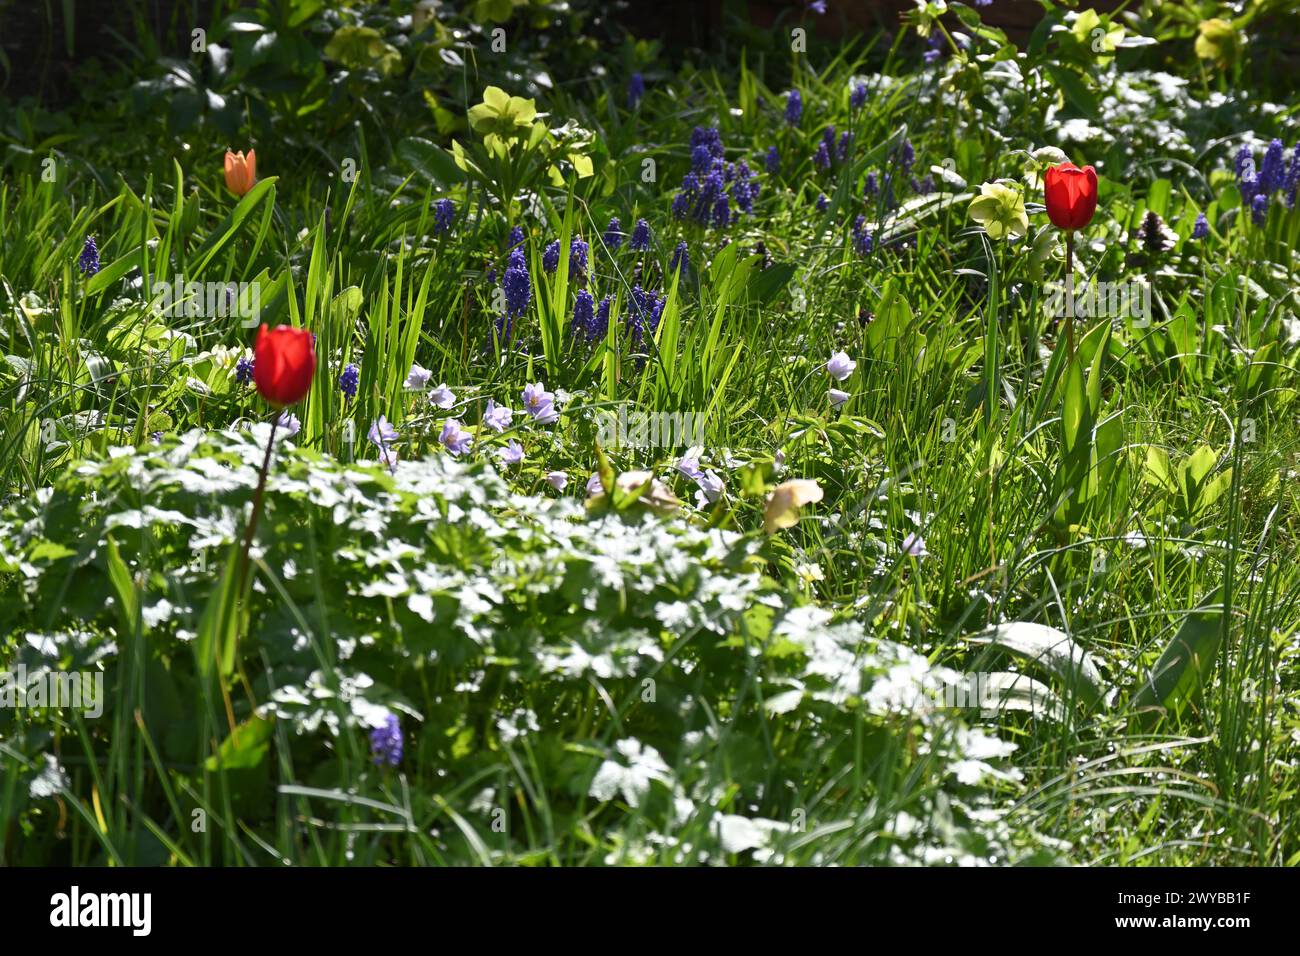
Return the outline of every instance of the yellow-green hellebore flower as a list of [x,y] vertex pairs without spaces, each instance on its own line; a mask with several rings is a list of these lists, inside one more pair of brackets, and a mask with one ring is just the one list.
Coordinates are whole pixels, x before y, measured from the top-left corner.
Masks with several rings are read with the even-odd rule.
[[1028,229],[1028,219],[1022,194],[1019,190],[999,182],[981,184],[980,195],[970,201],[969,211],[972,218],[981,224],[992,239],[1001,239],[1009,235],[1024,236]]
[[494,133],[503,138],[512,138],[530,129],[537,112],[534,100],[510,95],[498,87],[490,86],[485,89],[482,102],[469,109],[469,117],[472,128],[481,134]]

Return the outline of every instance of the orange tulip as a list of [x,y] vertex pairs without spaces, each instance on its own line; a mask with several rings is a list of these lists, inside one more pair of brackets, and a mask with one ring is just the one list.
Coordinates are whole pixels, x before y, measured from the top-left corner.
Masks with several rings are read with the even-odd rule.
[[225,155],[224,166],[225,182],[227,187],[234,195],[242,197],[251,189],[256,181],[256,162],[255,151],[250,149],[246,157],[242,151],[235,153],[228,150]]

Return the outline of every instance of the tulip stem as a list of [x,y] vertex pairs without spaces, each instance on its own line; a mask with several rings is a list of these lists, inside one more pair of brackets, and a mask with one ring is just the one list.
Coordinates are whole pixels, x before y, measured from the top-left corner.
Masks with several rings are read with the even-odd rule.
[[1072,360],[1074,353],[1073,327],[1075,314],[1073,259],[1073,248],[1074,230],[1067,230],[1066,235],[1066,312],[1067,360]]
[[243,602],[249,567],[251,546],[263,505],[265,486],[268,474],[279,416],[278,413],[272,420],[268,441],[253,502],[253,509],[246,529],[240,565],[238,597],[241,603]]

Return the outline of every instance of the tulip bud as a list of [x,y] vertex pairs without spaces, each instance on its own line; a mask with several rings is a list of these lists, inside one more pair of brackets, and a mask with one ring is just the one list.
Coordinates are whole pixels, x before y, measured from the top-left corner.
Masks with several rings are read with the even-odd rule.
[[241,197],[247,193],[256,182],[256,163],[255,150],[250,149],[246,157],[242,151],[235,153],[228,150],[225,155],[224,166],[225,183],[228,189],[235,195]]

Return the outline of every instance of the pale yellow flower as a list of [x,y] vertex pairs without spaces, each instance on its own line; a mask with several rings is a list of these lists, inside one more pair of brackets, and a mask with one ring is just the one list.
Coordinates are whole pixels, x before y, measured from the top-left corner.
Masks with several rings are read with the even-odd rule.
[[765,511],[765,531],[770,534],[779,529],[793,526],[798,519],[798,509],[803,505],[822,501],[823,491],[814,479],[792,479],[777,486],[769,497]]
[[982,225],[991,239],[996,240],[1010,235],[1023,236],[1028,230],[1028,220],[1023,197],[1019,190],[999,182],[983,183],[980,189],[980,195],[971,200],[969,207],[970,216]]

